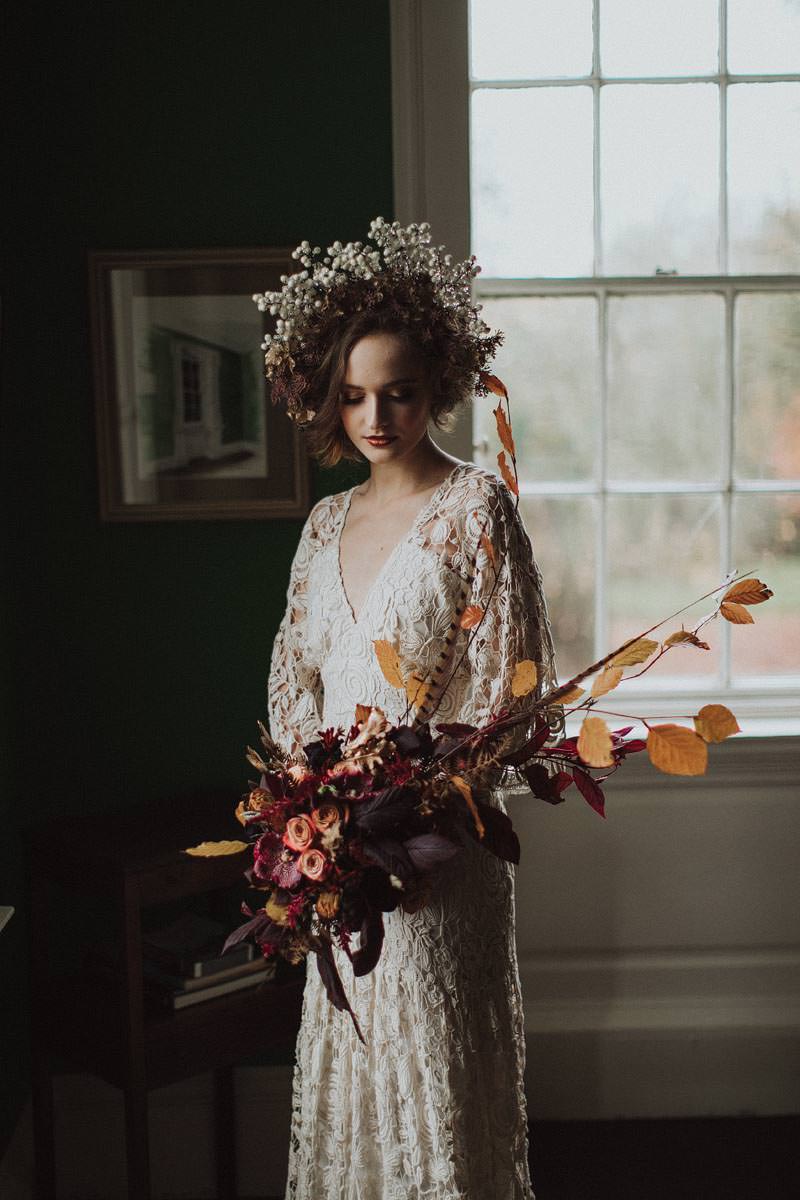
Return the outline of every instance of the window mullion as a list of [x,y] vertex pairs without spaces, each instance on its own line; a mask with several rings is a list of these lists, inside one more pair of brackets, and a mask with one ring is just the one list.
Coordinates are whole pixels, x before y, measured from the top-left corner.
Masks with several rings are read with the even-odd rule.
[[592,23],[593,36],[592,49],[593,138],[593,275],[598,276],[603,273],[603,260],[601,240],[600,152],[600,87],[599,12],[599,0],[593,0]]
[[608,330],[607,290],[601,286],[598,292],[599,346],[600,352],[599,406],[596,479],[598,491],[595,531],[596,579],[594,603],[594,633],[595,661],[605,653],[607,614],[607,432],[608,358],[607,346]]
[[728,79],[727,68],[727,0],[719,0],[719,118],[720,124],[719,157],[719,269],[722,275],[727,275],[729,264],[728,233],[728,187],[727,154],[728,123],[727,118]]
[[[734,314],[735,290],[730,285],[725,292],[725,313],[723,423],[722,430],[723,440],[723,485],[721,523],[721,578],[731,569],[733,552],[732,515],[734,477],[733,460],[735,449],[735,432],[734,427],[735,407]],[[723,621],[721,645],[721,666],[723,688],[731,687],[731,630],[729,621]]]

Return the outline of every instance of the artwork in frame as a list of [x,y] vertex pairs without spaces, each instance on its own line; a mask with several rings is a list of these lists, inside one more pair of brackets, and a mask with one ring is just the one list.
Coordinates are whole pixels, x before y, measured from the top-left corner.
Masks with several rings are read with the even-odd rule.
[[90,296],[96,401],[100,510],[103,521],[287,518],[305,516],[309,509],[308,460],[300,432],[281,409],[272,405],[263,372],[263,337],[273,319],[254,305],[253,294],[280,288],[280,276],[294,269],[289,249],[211,249],[201,250],[90,252]]

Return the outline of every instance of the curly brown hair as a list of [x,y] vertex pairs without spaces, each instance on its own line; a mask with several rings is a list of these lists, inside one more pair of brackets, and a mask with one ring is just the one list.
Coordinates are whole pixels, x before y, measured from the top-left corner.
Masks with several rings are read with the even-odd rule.
[[316,406],[316,415],[305,431],[309,452],[324,466],[334,466],[343,459],[365,463],[366,458],[352,443],[344,430],[340,413],[340,397],[350,353],[358,341],[372,333],[392,333],[402,338],[412,350],[420,355],[432,396],[430,417],[436,427],[444,432],[453,428],[455,410],[470,399],[475,381],[473,370],[464,370],[459,361],[458,348],[444,330],[429,326],[423,330],[421,322],[410,321],[392,305],[360,311],[340,324],[326,351],[318,368],[309,380],[309,397]]

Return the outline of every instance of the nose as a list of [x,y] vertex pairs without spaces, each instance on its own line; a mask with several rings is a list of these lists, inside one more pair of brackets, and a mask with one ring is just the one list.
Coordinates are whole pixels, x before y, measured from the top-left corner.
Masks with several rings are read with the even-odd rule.
[[369,434],[376,436],[384,432],[387,426],[387,401],[376,392],[365,396],[365,415]]

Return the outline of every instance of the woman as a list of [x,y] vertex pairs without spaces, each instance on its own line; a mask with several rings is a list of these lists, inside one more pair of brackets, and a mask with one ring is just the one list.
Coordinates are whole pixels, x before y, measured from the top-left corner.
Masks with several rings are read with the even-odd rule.
[[[311,451],[328,464],[346,456],[370,463],[368,481],[316,503],[305,524],[291,570],[287,608],[273,648],[269,684],[271,736],[298,758],[319,729],[353,724],[356,703],[378,706],[392,722],[402,720],[406,698],[383,677],[371,642],[380,638],[393,642],[407,668],[426,678],[437,659],[477,551],[470,601],[487,609],[477,637],[460,630],[452,665],[455,670],[433,720],[480,724],[509,699],[510,675],[517,660],[531,658],[538,662],[542,689],[555,680],[553,649],[540,577],[510,492],[492,473],[443,453],[430,436],[476,385],[498,343],[468,299],[473,263],[454,265],[429,248],[428,228],[372,223],[379,254],[335,244],[320,264],[305,243],[299,252],[306,278],[284,279],[284,291],[256,299],[279,315],[278,333],[265,344],[273,393],[308,430]],[[385,942],[377,968],[355,979],[343,951],[335,950],[337,965],[367,1044],[360,1043],[349,1016],[331,1007],[317,971],[309,964],[296,1057],[287,1200],[531,1200],[523,1074],[526,1049],[514,935],[513,868],[473,844],[442,867],[428,903],[412,912],[399,908],[385,915]],[[494,592],[493,552],[500,574]],[[486,799],[503,806],[496,790]]]

